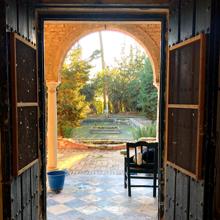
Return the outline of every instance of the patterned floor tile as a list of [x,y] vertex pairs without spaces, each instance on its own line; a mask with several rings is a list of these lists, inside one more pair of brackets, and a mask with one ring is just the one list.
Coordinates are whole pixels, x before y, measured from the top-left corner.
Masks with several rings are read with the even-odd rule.
[[68,202],[67,202],[63,204],[71,208],[72,209],[85,206],[87,205],[87,202],[83,201],[79,199],[76,199],[72,200]]
[[101,210],[100,212],[99,210],[96,214],[95,212],[94,219],[100,219],[98,218],[105,220],[103,219],[107,220],[118,219],[118,216],[113,214],[114,213],[109,212],[105,210]]
[[95,194],[91,194],[86,196],[85,196],[80,199],[84,201],[96,202],[101,200],[102,199]]
[[108,210],[107,211],[116,215],[122,215],[128,211],[128,208],[120,206],[107,206],[109,207],[105,207],[104,210]]
[[72,209],[64,205],[60,204],[60,205],[51,206],[47,208],[47,211],[52,214],[54,215],[58,215],[71,211]]
[[115,193],[108,191],[104,190],[95,194],[98,196],[100,196],[104,199],[111,199],[114,195],[115,197]]
[[55,201],[61,203],[65,203],[75,199],[76,198],[72,195],[58,194],[54,194],[53,199]]
[[88,206],[86,206],[75,208],[78,212],[88,215],[94,214],[95,213],[101,210],[99,207],[92,205]]
[[156,220],[157,214],[157,199],[152,197],[152,188],[132,188],[132,197],[127,197],[127,189],[124,189],[123,182],[123,176],[117,175],[70,175],[65,179],[67,180],[63,190],[60,194],[55,194],[48,191],[48,220],[125,220],[143,220]]
[[59,202],[56,202],[55,200],[48,198],[47,201],[47,207],[58,205],[59,205]]
[[83,219],[86,217],[81,214],[83,213],[81,213],[76,210],[72,210],[67,212],[66,212],[62,214],[59,214],[61,215],[55,217],[54,220],[68,220]]

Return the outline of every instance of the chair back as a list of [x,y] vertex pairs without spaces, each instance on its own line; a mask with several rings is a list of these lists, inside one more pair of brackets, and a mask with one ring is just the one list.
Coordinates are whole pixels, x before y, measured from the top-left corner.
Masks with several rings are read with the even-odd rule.
[[[149,143],[145,141],[140,141],[136,142],[129,142],[126,144],[127,150],[127,158],[129,158],[133,155],[131,155],[131,150],[135,151],[134,152],[134,157],[136,162],[138,159],[138,153],[139,151],[142,155],[142,165],[144,164],[144,160],[149,166],[149,164],[154,165],[155,168],[159,167],[158,166],[158,142],[150,143]],[[131,160],[130,162],[132,163]]]

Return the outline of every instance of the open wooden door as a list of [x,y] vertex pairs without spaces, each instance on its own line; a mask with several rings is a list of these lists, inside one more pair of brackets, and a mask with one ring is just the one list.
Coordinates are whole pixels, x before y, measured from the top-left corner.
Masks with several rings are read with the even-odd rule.
[[[168,58],[169,62],[168,66],[167,89],[166,120],[166,160],[167,170],[166,175],[167,181],[166,204],[166,212],[165,213],[166,219],[187,219],[190,211],[190,209],[195,209],[194,204],[190,202],[190,192],[193,188],[190,184],[202,180],[202,161],[203,135],[204,101],[205,71],[205,34],[200,34],[176,45],[169,48]],[[194,213],[199,215],[197,216],[202,216],[202,212],[200,213]],[[173,171],[176,171],[175,175],[172,175]],[[195,190],[197,190],[195,185]]]
[[215,162],[215,174],[214,191],[214,214],[215,220],[216,220],[220,219],[220,162],[219,164],[220,158],[220,55],[219,57],[219,69],[218,78],[219,76],[218,85],[218,93],[217,110],[217,141],[216,152],[215,157],[216,155]]
[[167,97],[166,120],[166,163],[172,167],[189,176],[199,181],[202,177],[202,156],[204,125],[204,113],[205,69],[205,34],[201,34],[189,39],[174,46],[169,48],[169,67],[167,81]]
[[42,150],[45,145],[44,138],[44,110],[41,95],[44,95],[42,78],[40,88],[38,88],[40,79],[37,67],[37,60],[35,15],[33,1],[19,0],[7,0],[5,1],[0,1],[0,12],[1,16],[0,23],[0,86],[1,106],[0,128],[1,164],[0,168],[2,172],[0,176],[2,185],[2,193],[3,203],[0,202],[0,211],[4,219],[16,219],[31,220],[46,219],[45,206],[45,193],[46,187],[42,185],[45,181],[45,164],[42,164]]
[[165,140],[166,144],[165,181],[165,205],[164,220],[171,220],[204,219],[204,212],[207,211],[204,207],[204,198],[205,188],[204,173],[205,161],[203,160],[204,150],[203,138],[204,118],[208,107],[205,102],[205,81],[207,74],[214,74],[211,72],[209,73],[208,58],[210,52],[208,49],[209,36],[211,28],[211,0],[205,0],[198,1],[194,0],[184,1],[176,0],[170,0],[170,14],[168,39],[169,49],[169,60],[168,58],[169,67],[167,79],[167,83],[166,120],[166,136]]
[[39,122],[38,124],[39,116],[38,86],[37,71],[37,58],[36,47],[32,44],[17,34],[15,33],[10,33],[10,49],[11,79],[12,85],[11,89],[12,101],[12,123],[13,127],[12,134],[12,155],[13,161],[12,172],[14,179],[15,177],[12,187],[12,194],[11,192],[13,210],[12,211],[12,219],[19,215],[23,218],[27,215],[31,219],[38,219],[39,185]]

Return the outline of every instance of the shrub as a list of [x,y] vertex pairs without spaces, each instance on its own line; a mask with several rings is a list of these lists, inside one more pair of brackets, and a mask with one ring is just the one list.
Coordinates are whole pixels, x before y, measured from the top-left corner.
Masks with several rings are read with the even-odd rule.
[[156,125],[154,122],[153,124],[141,127],[133,128],[132,131],[133,137],[136,141],[137,140],[142,137],[156,137]]
[[66,138],[72,138],[73,128],[65,126],[63,128],[63,137]]

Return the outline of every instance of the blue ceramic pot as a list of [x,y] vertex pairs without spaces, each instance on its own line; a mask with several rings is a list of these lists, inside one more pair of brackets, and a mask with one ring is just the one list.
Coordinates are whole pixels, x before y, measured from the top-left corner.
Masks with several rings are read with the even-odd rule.
[[67,173],[65,173],[67,172],[63,170],[59,170],[57,171],[51,171],[47,172],[48,177],[49,185],[52,191],[56,192],[57,193],[58,193],[63,189],[65,177]]

